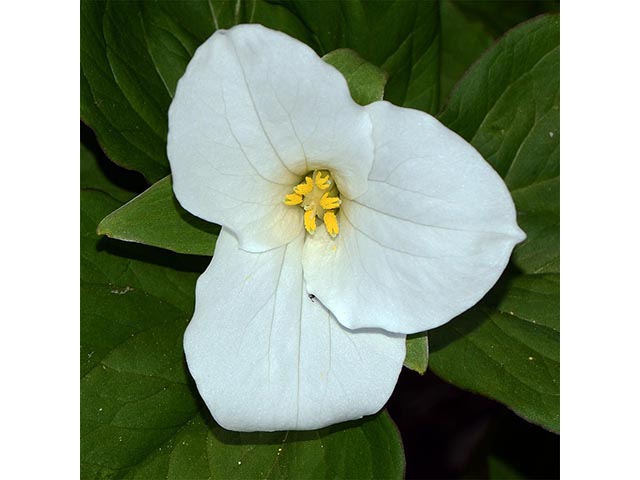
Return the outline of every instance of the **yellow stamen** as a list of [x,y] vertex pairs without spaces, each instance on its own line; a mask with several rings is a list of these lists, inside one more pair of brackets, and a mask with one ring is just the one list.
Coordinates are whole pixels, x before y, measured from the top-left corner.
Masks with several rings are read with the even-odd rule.
[[296,193],[290,193],[292,194],[287,194],[285,197],[284,203],[291,206],[298,205],[302,203],[303,199],[302,195],[300,195]]
[[311,208],[305,211],[304,216],[304,226],[308,233],[313,234],[316,229],[316,212],[315,208]]
[[327,170],[314,170],[305,177],[303,182],[293,188],[293,192],[285,195],[284,199],[284,203],[289,206],[299,206],[304,210],[303,219],[304,227],[309,234],[314,234],[316,230],[317,217],[324,220],[326,231],[333,237],[337,236],[339,232],[338,222],[336,214],[336,209],[340,208],[341,201],[337,187],[330,174]]
[[337,218],[333,211],[327,211],[324,215],[323,219],[326,229],[330,236],[335,237],[339,234],[339,228]]
[[312,191],[314,187],[313,181],[311,177],[306,177],[305,182],[300,184],[295,187],[294,188],[294,192],[300,195],[306,195],[312,192]]
[[323,177],[321,172],[319,170],[316,174],[315,179],[315,183],[317,187],[321,190],[325,190],[329,188],[331,184],[330,177],[329,173]]
[[321,197],[320,201],[320,205],[323,209],[328,210],[334,209],[339,207],[341,203],[341,202],[340,198],[336,197],[329,197],[329,192],[327,192]]

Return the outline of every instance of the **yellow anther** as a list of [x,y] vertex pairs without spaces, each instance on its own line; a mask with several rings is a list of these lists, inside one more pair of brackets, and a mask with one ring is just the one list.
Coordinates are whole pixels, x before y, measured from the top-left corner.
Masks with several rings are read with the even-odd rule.
[[339,234],[339,228],[337,218],[333,211],[327,211],[324,215],[323,219],[326,229],[330,236],[335,237]]
[[326,176],[322,176],[322,174],[319,170],[316,174],[315,179],[315,183],[317,187],[321,190],[325,190],[328,189],[331,185],[330,176],[328,173]]
[[306,195],[312,192],[312,191],[314,187],[313,181],[311,177],[306,177],[305,182],[300,184],[295,187],[294,188],[294,192],[297,194],[302,195]]
[[296,193],[290,193],[292,194],[287,194],[285,197],[284,203],[291,206],[298,205],[302,203],[303,199],[302,195],[300,195]]
[[341,202],[338,191],[330,175],[326,170],[320,171],[317,170],[305,177],[303,182],[293,188],[293,192],[285,195],[284,203],[289,206],[296,206],[300,207],[304,210],[303,219],[304,227],[309,234],[314,234],[316,230],[316,217],[323,219],[328,233],[333,237],[337,236],[339,232],[338,222],[335,209],[340,208]]
[[340,198],[336,197],[330,197],[328,192],[321,197],[320,201],[320,205],[323,209],[328,210],[334,209],[339,207],[341,203],[341,202]]
[[304,214],[304,226],[308,233],[313,234],[316,229],[316,211],[314,207],[310,209],[305,211]]

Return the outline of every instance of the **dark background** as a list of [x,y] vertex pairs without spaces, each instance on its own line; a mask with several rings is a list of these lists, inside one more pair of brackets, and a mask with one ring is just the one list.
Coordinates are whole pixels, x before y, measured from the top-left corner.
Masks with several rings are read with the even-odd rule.
[[423,376],[404,368],[398,383],[386,408],[398,426],[403,439],[406,459],[406,479],[476,478],[509,479],[518,478],[531,479],[546,479],[559,478],[559,436],[527,422],[502,405],[494,401],[459,389],[441,380],[429,371]]

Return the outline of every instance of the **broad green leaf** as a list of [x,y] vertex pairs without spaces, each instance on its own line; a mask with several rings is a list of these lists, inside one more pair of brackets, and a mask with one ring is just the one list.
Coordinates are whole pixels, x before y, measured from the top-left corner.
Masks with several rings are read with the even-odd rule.
[[[112,52],[112,56],[118,55],[112,47],[108,47],[108,36],[106,31],[113,32],[113,22],[108,14],[106,2],[83,0],[81,4],[81,115],[84,121],[93,128],[103,149],[112,160],[124,167],[141,171],[151,182],[163,177],[168,169],[165,150],[166,132],[166,122],[161,118],[153,118],[150,125],[149,111],[144,117],[130,102],[126,95],[125,80],[117,76],[122,71],[111,67],[107,51]],[[148,96],[149,103],[156,104],[161,101],[163,106],[168,106],[166,90],[159,90]],[[125,23],[125,27],[139,19],[137,15],[126,15],[130,21]],[[138,54],[144,43],[134,45],[132,40],[132,46]],[[130,9],[130,2],[121,2],[122,9]],[[149,91],[155,84],[152,76]],[[156,106],[154,113],[163,108]]]
[[440,75],[440,105],[442,109],[448,97],[455,84],[472,64],[493,42],[494,38],[482,22],[476,19],[470,19],[462,13],[459,6],[451,0],[441,0],[440,5],[441,32]]
[[377,478],[402,478],[404,462],[401,444],[394,425],[385,413],[374,417],[317,431],[264,433],[247,434],[227,431],[198,417],[189,423],[171,440],[159,448],[125,477],[132,479],[145,479],[166,478],[179,480],[186,479],[260,479]]
[[527,234],[527,240],[515,248],[512,266],[482,302],[446,325],[430,332],[430,366],[440,376],[449,382],[502,401],[520,415],[553,431],[559,430],[559,16],[552,15],[538,18],[511,31],[474,65],[457,86],[446,109],[441,116],[441,121],[471,142],[502,176],[512,193],[516,206],[519,224]]
[[127,201],[133,197],[135,193],[119,186],[112,182],[94,154],[84,145],[80,143],[80,187],[84,189],[93,189],[100,190],[107,193],[119,201]]
[[298,2],[232,1],[185,2],[98,1],[83,0],[81,4],[81,114],[84,121],[93,128],[104,150],[113,161],[127,168],[140,171],[151,184],[170,174],[166,151],[167,112],[177,83],[196,48],[218,28],[228,28],[239,23],[260,23],[293,36],[310,45],[320,56],[339,48],[351,48],[366,60],[380,67],[390,75],[385,95],[392,102],[436,112],[438,101],[439,66],[438,55],[438,5],[432,2],[334,2]]
[[441,0],[440,5],[441,31],[440,96],[440,110],[444,109],[446,102],[454,86],[464,73],[500,35],[520,23],[543,13],[559,11],[559,2],[551,0],[546,1],[536,0],[510,0],[507,9],[504,1],[494,0]]
[[339,49],[324,55],[323,60],[334,67],[342,73],[346,80],[352,97],[355,101],[361,105],[365,105],[383,99],[386,80],[387,80],[385,72],[358,56],[358,54],[352,50],[348,49]]
[[502,35],[508,30],[527,20],[539,15],[547,13],[557,13],[560,9],[560,4],[559,0],[509,0],[508,3],[503,0],[453,0],[457,8],[472,21],[477,22],[481,22],[490,33],[495,37]]
[[442,378],[454,384],[488,396],[504,403],[524,418],[554,431],[559,431],[559,274],[554,274],[508,276],[502,279],[488,297],[497,296],[501,298],[487,298],[478,305],[442,327],[429,332],[430,346],[430,368]]
[[405,356],[404,366],[419,373],[421,375],[425,373],[427,369],[429,357],[429,349],[427,332],[423,332],[407,336],[406,345],[406,358]]
[[99,220],[121,204],[108,194],[93,189],[81,191],[81,478],[195,479],[224,478],[401,478],[405,466],[400,436],[386,413],[312,432],[281,432],[265,434],[244,434],[225,431],[215,424],[201,402],[186,368],[181,338],[193,311],[195,280],[210,259],[204,257],[186,256],[98,237],[95,231]]
[[179,253],[212,256],[220,227],[192,215],[181,207],[173,194],[171,177],[169,176],[156,183],[147,190],[128,203],[106,216],[98,225],[98,233],[116,239],[164,248]]

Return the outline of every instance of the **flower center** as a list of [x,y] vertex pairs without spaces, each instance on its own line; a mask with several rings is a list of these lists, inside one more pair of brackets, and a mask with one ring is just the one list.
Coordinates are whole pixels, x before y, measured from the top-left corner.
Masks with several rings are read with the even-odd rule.
[[337,222],[336,212],[341,203],[338,190],[328,171],[324,170],[316,170],[310,174],[306,176],[303,182],[293,188],[293,192],[285,196],[284,203],[290,206],[301,206],[304,210],[304,214],[303,219],[305,228],[308,233],[313,234],[316,229],[316,217],[320,218],[323,222],[328,233],[334,238],[339,232],[338,221]]

